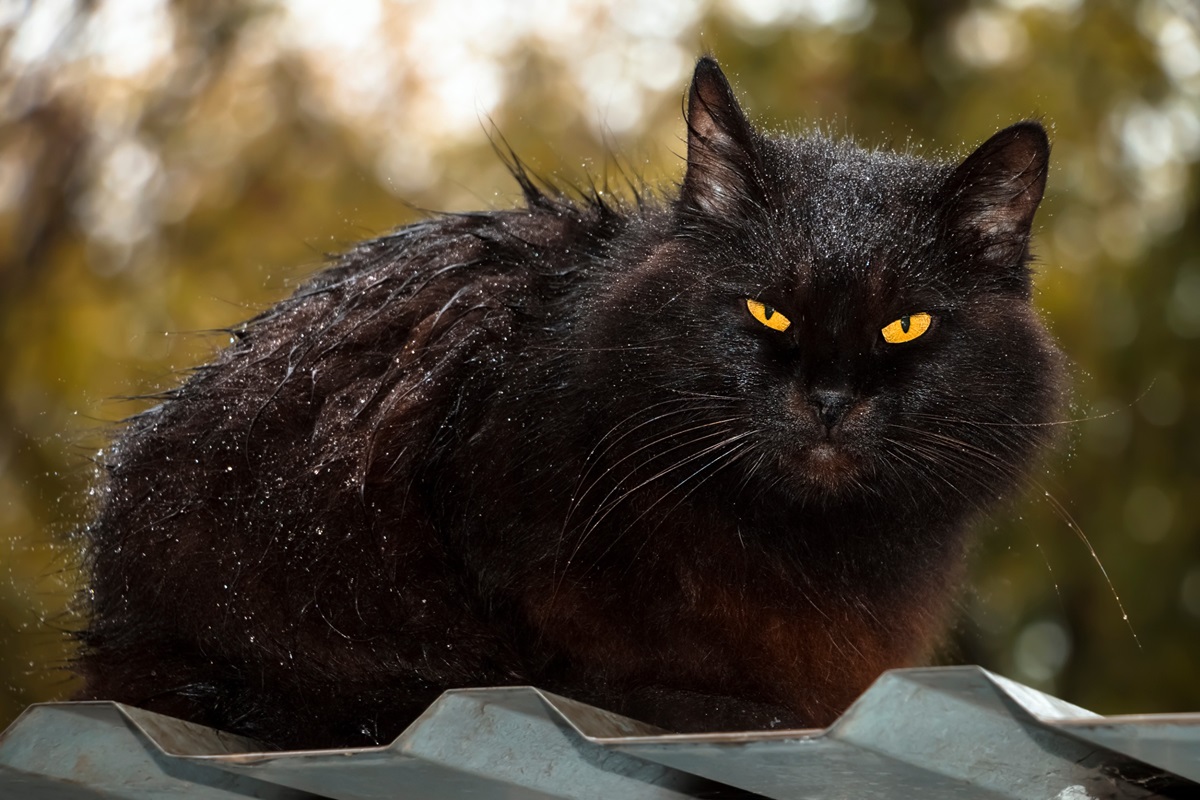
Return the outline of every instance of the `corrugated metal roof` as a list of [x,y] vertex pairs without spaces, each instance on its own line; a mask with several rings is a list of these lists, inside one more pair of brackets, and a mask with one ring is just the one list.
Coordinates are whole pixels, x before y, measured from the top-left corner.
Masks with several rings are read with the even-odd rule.
[[973,666],[893,671],[882,676],[834,725],[824,730],[674,735],[558,696],[525,687],[457,690],[445,693],[391,745],[374,748],[295,752],[264,752],[252,741],[111,702],[32,705],[0,738],[0,797],[27,800],[98,798],[217,800],[251,797],[278,800],[318,797],[345,800],[496,798],[779,798],[869,798],[1078,800],[1200,796],[1200,714],[1102,717]]

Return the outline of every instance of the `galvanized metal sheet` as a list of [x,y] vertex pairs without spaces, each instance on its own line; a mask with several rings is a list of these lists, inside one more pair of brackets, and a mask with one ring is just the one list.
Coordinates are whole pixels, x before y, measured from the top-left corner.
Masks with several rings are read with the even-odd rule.
[[390,746],[336,751],[263,752],[254,742],[114,703],[63,703],[33,706],[0,737],[0,797],[39,800],[74,798],[227,800],[231,798],[373,800],[400,798],[662,798],[878,798],[1082,800],[1193,796],[1200,793],[1200,714],[1103,718],[975,667],[899,670],[885,674],[830,729],[690,735],[666,734],[631,720],[529,687],[447,691]]

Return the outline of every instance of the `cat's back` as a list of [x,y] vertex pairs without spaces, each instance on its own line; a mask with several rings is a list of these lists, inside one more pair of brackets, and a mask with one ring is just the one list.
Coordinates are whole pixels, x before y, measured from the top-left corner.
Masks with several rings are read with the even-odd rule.
[[[578,255],[571,255],[568,226],[550,215],[529,210],[438,217],[358,245],[279,304],[230,331],[230,344],[210,363],[198,367],[184,384],[161,395],[159,404],[128,421],[103,461],[107,481],[94,534],[99,535],[121,514],[186,514],[190,505],[204,505],[207,513],[269,520],[311,508],[323,473],[363,484],[389,477],[375,455],[392,450],[393,439],[407,452],[424,445],[450,410],[451,399],[465,383],[486,379],[487,367],[521,349],[536,326],[529,324],[555,296],[570,293],[580,271]],[[153,540],[152,530],[122,521],[115,526]],[[179,497],[178,508],[164,508],[172,495]],[[330,487],[341,497],[346,486]]]
[[[78,668],[89,681],[84,696],[115,698],[191,718],[220,709],[224,682],[237,686],[247,671],[273,662],[302,676],[290,660],[297,651],[347,683],[385,681],[374,658],[353,663],[342,637],[371,642],[383,636],[421,642],[424,628],[444,629],[441,608],[457,607],[455,623],[467,638],[487,639],[487,631],[471,629],[470,598],[461,596],[421,486],[448,437],[467,435],[454,416],[464,390],[481,391],[543,331],[547,304],[566,303],[587,272],[588,252],[602,236],[597,216],[584,206],[546,201],[546,208],[437,217],[359,245],[280,303],[231,332],[230,345],[154,407],[127,422],[102,461],[103,484],[96,516],[88,527],[91,615]],[[391,662],[425,657],[378,639]],[[476,674],[504,674],[505,666],[480,666],[466,653],[456,656]],[[504,645],[479,645],[489,662],[503,662]]]

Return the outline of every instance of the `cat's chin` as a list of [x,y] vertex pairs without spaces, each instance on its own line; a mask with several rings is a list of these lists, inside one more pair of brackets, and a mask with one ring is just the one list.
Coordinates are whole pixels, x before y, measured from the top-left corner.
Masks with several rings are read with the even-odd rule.
[[833,494],[840,494],[853,489],[861,485],[859,478],[863,472],[860,462],[844,445],[828,441],[819,441],[803,448],[798,455],[799,476],[809,488],[814,488]]

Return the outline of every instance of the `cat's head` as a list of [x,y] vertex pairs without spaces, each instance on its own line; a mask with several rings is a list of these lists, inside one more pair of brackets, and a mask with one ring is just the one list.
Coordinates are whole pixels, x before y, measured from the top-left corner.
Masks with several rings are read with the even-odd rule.
[[802,499],[908,495],[919,503],[940,495],[993,498],[1011,488],[1048,435],[1061,401],[1061,358],[1030,306],[1029,241],[1032,221],[1045,185],[1050,147],[1041,124],[1025,121],[1000,131],[959,164],[866,149],[817,134],[794,137],[763,134],[749,125],[716,62],[703,58],[696,69],[687,106],[688,149],[686,175],[668,219],[656,227],[641,265],[614,280],[594,336],[606,355],[612,392],[604,394],[611,425],[642,426],[636,441],[652,443],[628,462],[697,485],[766,486]]

